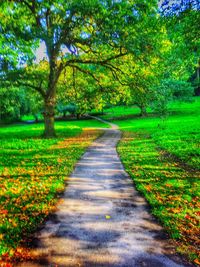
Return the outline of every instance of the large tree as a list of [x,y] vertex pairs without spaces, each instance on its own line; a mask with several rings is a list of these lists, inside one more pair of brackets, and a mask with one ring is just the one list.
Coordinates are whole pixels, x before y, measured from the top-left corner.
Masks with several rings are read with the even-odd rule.
[[[22,44],[23,48],[19,54],[23,60],[22,64],[17,64],[15,71],[8,75],[19,84],[32,88],[40,93],[44,101],[45,136],[50,137],[55,135],[54,124],[54,112],[56,101],[57,86],[61,74],[67,67],[78,68],[90,76],[91,65],[100,65],[110,68],[115,73],[117,70],[114,65],[114,60],[125,55],[129,52],[133,53],[137,56],[149,49],[154,49],[150,35],[155,37],[152,33],[156,34],[155,14],[157,1],[137,0],[73,0],[68,1],[64,0],[5,0],[0,5],[1,16],[0,29],[1,35],[5,37],[5,41],[11,37],[15,40],[13,44],[14,50],[18,49]],[[36,71],[33,65],[32,57],[33,47],[38,44],[44,44],[48,61],[48,73],[44,75]],[[87,70],[85,66],[90,66]],[[24,61],[28,64],[25,66]]]

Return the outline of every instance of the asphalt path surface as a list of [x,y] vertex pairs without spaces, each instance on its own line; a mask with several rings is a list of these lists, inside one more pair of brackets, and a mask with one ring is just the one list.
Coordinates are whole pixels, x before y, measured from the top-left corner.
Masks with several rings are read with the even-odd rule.
[[17,267],[39,267],[43,266],[50,267],[147,267],[170,267],[191,266],[175,253],[175,249],[162,228],[151,214],[148,205],[145,200],[134,188],[133,182],[124,170],[116,150],[116,146],[121,137],[121,133],[114,124],[111,129],[104,129],[104,134],[93,143],[78,162],[73,172],[70,177],[61,202],[58,206],[58,210],[51,217],[40,231],[36,233],[33,242],[35,244],[32,252],[35,257],[34,261],[19,263]]

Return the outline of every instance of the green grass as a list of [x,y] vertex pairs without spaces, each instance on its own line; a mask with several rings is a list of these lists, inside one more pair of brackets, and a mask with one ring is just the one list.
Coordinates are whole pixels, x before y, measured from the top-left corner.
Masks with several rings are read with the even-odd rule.
[[148,118],[142,118],[138,116],[139,112],[137,108],[127,108],[119,107],[107,110],[107,115],[103,118],[110,119],[115,123],[118,124],[123,132],[123,138],[118,147],[118,151],[126,169],[132,178],[137,188],[145,197],[151,205],[153,214],[159,219],[172,238],[177,239],[178,251],[186,254],[197,263],[200,256],[198,250],[199,244],[200,214],[200,129],[200,98],[196,98],[193,103],[181,103],[177,102],[171,103],[169,116],[164,119],[158,118],[154,114],[150,114]]
[[133,105],[134,106],[113,106],[112,108],[106,109],[104,111],[105,114],[103,116],[101,115],[102,118],[111,120],[118,119],[124,119],[128,117],[128,118],[133,117],[135,117],[139,115],[140,111],[138,107]]
[[75,164],[91,141],[99,135],[100,131],[94,130],[93,127],[105,127],[106,125],[98,121],[92,120],[87,120],[83,121],[63,122],[56,122],[56,130],[59,138],[51,139],[43,139],[40,137],[43,131],[43,124],[19,125],[21,124],[6,126],[0,128],[0,145],[1,149],[0,154],[0,254],[5,260],[7,257],[19,255],[21,253],[20,243],[23,239],[27,238],[30,233],[35,230],[54,207],[57,194],[63,191],[67,177],[72,170]]
[[[139,109],[135,107],[131,108],[118,107],[107,110],[107,115],[103,116],[106,119],[112,119],[112,121],[119,125],[122,130],[126,131],[145,132],[151,136],[158,146],[166,150],[175,155],[188,164],[195,168],[200,169],[200,99],[198,96],[193,103],[185,103],[175,102],[170,105],[169,114],[168,118],[162,119],[152,114],[146,118],[135,117],[139,114]],[[124,118],[124,114],[129,117],[128,119]],[[134,118],[130,118],[132,115]]]

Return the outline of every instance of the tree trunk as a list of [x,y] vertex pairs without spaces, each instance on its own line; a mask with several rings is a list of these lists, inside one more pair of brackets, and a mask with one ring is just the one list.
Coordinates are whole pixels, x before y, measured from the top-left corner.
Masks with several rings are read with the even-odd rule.
[[52,138],[56,136],[54,125],[55,107],[55,100],[53,99],[47,99],[49,100],[45,100],[44,107],[45,111],[44,112],[44,125],[45,123],[44,136],[46,138]]
[[63,117],[65,120],[66,116],[66,111],[64,111],[63,113]]
[[144,106],[140,106],[141,111],[140,116],[143,117],[147,116],[147,114],[146,107]]
[[198,61],[196,72],[196,85],[195,92],[195,96],[200,96],[200,58]]
[[79,120],[81,115],[82,114],[78,113],[76,115],[77,120]]
[[39,122],[38,115],[34,114],[35,122],[36,123],[38,123]]

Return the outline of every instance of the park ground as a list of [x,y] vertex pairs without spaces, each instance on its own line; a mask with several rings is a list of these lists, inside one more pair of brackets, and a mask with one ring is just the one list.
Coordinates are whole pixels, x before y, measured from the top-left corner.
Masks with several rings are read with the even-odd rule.
[[[128,107],[121,106],[105,110],[105,115],[100,117],[118,124],[124,135],[118,145],[118,152],[127,171],[132,178],[137,189],[145,196],[151,207],[151,211],[158,219],[176,243],[177,251],[184,254],[196,264],[200,264],[199,243],[200,201],[199,203],[200,193],[199,183],[200,173],[200,98],[195,98],[193,102],[187,103],[173,102],[170,106],[168,116],[160,118],[149,112],[148,118],[140,118],[138,109],[134,106]],[[0,172],[0,205],[1,213],[0,254],[3,260],[8,262],[10,257],[21,258],[29,257],[28,251],[23,248],[23,240],[28,241],[30,235],[55,208],[60,193],[62,193],[67,182],[67,177],[72,171],[75,164],[89,144],[101,134],[101,130],[96,129],[107,125],[95,120],[82,120],[78,121],[56,122],[58,138],[47,140],[41,138],[43,124],[18,124],[1,127],[0,132],[1,153],[0,158],[1,163]]]

